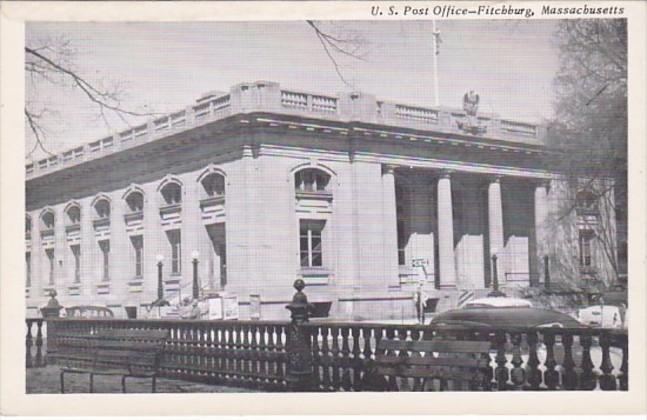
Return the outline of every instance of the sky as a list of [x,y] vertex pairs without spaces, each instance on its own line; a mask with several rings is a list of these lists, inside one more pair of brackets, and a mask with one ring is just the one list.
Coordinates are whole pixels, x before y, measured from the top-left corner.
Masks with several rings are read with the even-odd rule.
[[[432,21],[346,21],[320,22],[321,27],[336,35],[361,40],[356,44],[361,60],[336,55],[346,84],[339,77],[312,29],[304,22],[283,22],[51,23],[41,22],[26,24],[26,46],[68,41],[73,52],[68,64],[89,81],[98,85],[121,86],[121,104],[128,109],[165,113],[185,108],[204,93],[213,90],[226,91],[234,84],[259,80],[276,81],[285,87],[323,93],[332,93],[355,90],[374,94],[380,99],[420,105],[434,105],[433,78]],[[538,123],[552,116],[553,89],[552,81],[558,68],[558,51],[553,38],[557,21],[442,20],[437,22],[441,40],[438,57],[439,98],[442,106],[461,108],[463,93],[473,90],[480,94],[480,111],[498,113],[501,117]],[[129,127],[117,117],[108,115],[106,123],[80,90],[26,78],[26,97],[38,107],[50,110],[41,118],[46,131],[44,143],[54,154],[103,137]],[[26,154],[33,149],[34,140],[27,129]],[[27,160],[44,158],[44,151],[36,150]],[[128,118],[128,123],[134,126],[147,118]]]

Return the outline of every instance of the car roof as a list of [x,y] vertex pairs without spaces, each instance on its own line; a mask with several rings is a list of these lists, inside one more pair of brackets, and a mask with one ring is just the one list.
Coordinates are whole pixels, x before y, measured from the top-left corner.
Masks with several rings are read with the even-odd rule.
[[462,306],[463,308],[478,307],[531,307],[533,306],[531,302],[525,299],[518,298],[504,297],[487,297],[472,300],[467,302]]

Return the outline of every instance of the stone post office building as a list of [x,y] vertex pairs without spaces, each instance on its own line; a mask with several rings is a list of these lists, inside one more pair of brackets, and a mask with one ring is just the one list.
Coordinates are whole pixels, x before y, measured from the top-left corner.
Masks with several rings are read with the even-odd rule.
[[185,109],[27,166],[26,197],[26,292],[28,313],[45,304],[50,289],[55,289],[62,305],[104,304],[123,317],[123,307],[147,305],[157,297],[157,260],[162,257],[165,298],[191,295],[193,260],[197,258],[201,293],[224,292],[238,296],[241,318],[249,317],[250,294],[260,297],[262,318],[286,318],[285,304],[291,299],[293,280],[302,276],[312,301],[332,301],[332,318],[399,319],[415,315],[413,293],[422,282],[426,296],[439,298],[439,308],[454,307],[466,291],[478,296],[488,290],[492,280],[492,254],[497,254],[497,279],[503,288],[535,285],[542,278],[543,258],[552,242],[562,241],[574,250],[575,265],[605,268],[589,234],[578,232],[578,219],[557,238],[543,227],[561,192],[557,178],[542,167],[547,152],[544,127],[453,109],[414,106],[384,101],[366,93],[316,94],[285,89],[273,81],[236,84],[228,93],[212,92]]

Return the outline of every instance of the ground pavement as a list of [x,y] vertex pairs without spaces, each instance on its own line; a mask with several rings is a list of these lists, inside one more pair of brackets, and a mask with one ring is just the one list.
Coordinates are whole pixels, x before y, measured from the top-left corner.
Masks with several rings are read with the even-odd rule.
[[[26,386],[26,392],[40,394],[60,393],[60,371],[58,366],[54,365],[44,367],[27,369]],[[217,385],[213,385],[163,378],[158,378],[156,393],[220,393],[255,392],[251,390]],[[121,393],[121,376],[95,376],[94,383],[94,393]],[[65,374],[65,393],[89,393],[89,375],[73,374]],[[128,393],[151,393],[151,379],[128,378],[126,386]]]

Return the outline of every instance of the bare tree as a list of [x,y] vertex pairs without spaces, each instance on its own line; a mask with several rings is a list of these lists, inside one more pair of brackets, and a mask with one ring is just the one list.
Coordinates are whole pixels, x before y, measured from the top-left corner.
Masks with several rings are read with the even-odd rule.
[[[71,40],[49,38],[42,40],[28,42],[25,48],[25,70],[27,82],[33,86],[41,82],[59,86],[69,87],[83,94],[86,98],[97,110],[99,116],[109,128],[108,113],[117,117],[129,125],[126,116],[138,117],[153,115],[153,113],[133,110],[122,105],[121,101],[124,94],[123,84],[118,82],[108,82],[91,80],[75,68],[74,62],[76,55]],[[38,148],[49,155],[54,155],[45,144],[47,130],[43,121],[45,115],[57,113],[45,104],[38,105],[37,101],[27,99],[24,110],[26,123],[34,138],[34,145],[26,157],[30,157]]]
[[[75,91],[80,92],[97,111],[98,116],[110,129],[109,116],[116,117],[128,125],[128,117],[138,117],[156,115],[151,111],[143,111],[135,110],[123,105],[122,101],[125,96],[124,84],[119,82],[110,82],[93,80],[83,74],[75,66],[76,53],[71,40],[47,38],[42,40],[28,40],[25,49],[25,70],[27,82],[31,85],[28,91],[38,91],[33,87],[42,82],[70,88]],[[342,82],[348,86],[353,87],[344,74],[341,62],[342,57],[363,60],[361,49],[365,42],[361,35],[347,28],[334,24],[307,20],[307,24],[313,31],[321,46],[330,60],[336,73]],[[24,111],[26,124],[34,139],[34,145],[27,154],[28,159],[39,149],[49,155],[53,155],[46,141],[48,131],[44,122],[46,116],[57,113],[55,109],[28,98]],[[38,92],[32,92],[36,97]]]
[[344,84],[352,88],[354,88],[344,75],[339,59],[341,56],[364,61],[364,55],[362,49],[366,42],[361,35],[346,28],[332,27],[334,28],[324,28],[325,24],[310,20],[305,21],[314,32],[319,42],[332,64],[337,75]]
[[[548,140],[549,144],[564,151],[557,160],[553,154],[547,163],[549,167],[565,175],[570,192],[570,199],[560,206],[556,223],[570,217],[578,208],[577,191],[588,191],[596,196],[600,212],[595,225],[584,227],[595,231],[595,242],[617,277],[626,267],[625,255],[618,255],[618,248],[626,246],[627,204],[627,40],[626,19],[609,19],[605,20],[561,20],[555,39],[560,51],[560,68],[555,80],[557,99],[555,105],[556,119],[550,123]],[[607,284],[614,279],[603,279]]]

